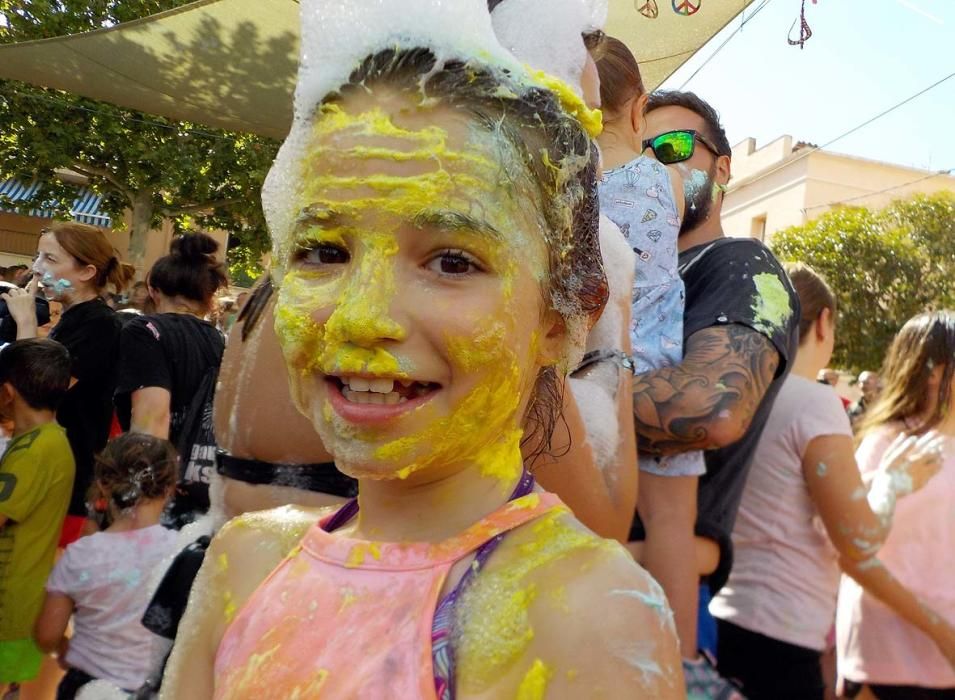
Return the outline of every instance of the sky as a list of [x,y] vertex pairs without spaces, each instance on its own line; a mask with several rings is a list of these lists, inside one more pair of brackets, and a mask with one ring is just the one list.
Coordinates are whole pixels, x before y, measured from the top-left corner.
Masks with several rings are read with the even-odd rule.
[[[799,14],[801,0],[771,0],[755,15],[751,14],[764,0],[754,0],[744,15],[753,17],[682,89],[695,91],[720,111],[731,145],[753,136],[759,148],[785,133],[820,146],[955,71],[955,0],[830,0],[806,1],[806,19],[813,33],[803,49],[786,43],[787,33]],[[955,168],[955,75],[942,84],[860,130],[833,143],[827,150],[932,170]],[[678,89],[742,21],[738,16],[663,84],[663,88]],[[798,36],[798,20],[792,36]],[[701,0],[705,3],[730,0]]]

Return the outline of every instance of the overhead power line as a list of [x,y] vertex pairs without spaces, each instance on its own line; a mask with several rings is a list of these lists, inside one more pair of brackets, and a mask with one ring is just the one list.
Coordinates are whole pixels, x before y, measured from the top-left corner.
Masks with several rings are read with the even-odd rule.
[[944,83],[955,76],[954,71],[925,88],[896,103],[890,107],[833,138],[822,145],[809,147],[802,151],[799,156],[782,162],[772,169],[759,173],[751,179],[747,180],[747,184],[760,180],[782,169],[807,157],[817,151],[821,150],[854,133]]
[[761,0],[761,3],[753,11],[750,15],[744,16],[740,24],[704,61],[680,86],[678,90],[683,91],[686,86],[738,33],[740,33],[744,26],[749,22],[763,9],[772,1],[770,0]]
[[802,211],[807,212],[814,209],[829,207],[845,204],[865,198],[874,196],[895,190],[943,175],[947,175],[952,174],[955,168],[940,170],[921,177],[876,191],[870,192],[853,197],[823,204],[819,204],[803,208]]

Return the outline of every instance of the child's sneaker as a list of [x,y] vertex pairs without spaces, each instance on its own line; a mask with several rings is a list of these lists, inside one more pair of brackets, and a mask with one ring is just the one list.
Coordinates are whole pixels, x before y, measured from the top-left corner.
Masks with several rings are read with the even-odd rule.
[[719,675],[714,661],[706,651],[701,651],[700,659],[693,661],[684,660],[682,661],[688,700],[746,700],[744,696],[733,683]]

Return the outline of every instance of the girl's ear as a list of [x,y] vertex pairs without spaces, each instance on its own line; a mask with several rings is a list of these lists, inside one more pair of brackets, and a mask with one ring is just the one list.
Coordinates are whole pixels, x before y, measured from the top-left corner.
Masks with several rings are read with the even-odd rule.
[[564,358],[568,332],[567,325],[562,315],[554,310],[549,310],[545,314],[541,324],[543,333],[538,342],[538,362],[543,367],[556,365]]
[[646,106],[649,98],[649,93],[644,93],[632,101],[630,114],[631,126],[635,139],[634,151],[642,153],[641,142],[645,135],[647,126],[645,115]]
[[814,324],[816,339],[821,342],[825,340],[828,328],[830,328],[832,321],[832,314],[831,310],[827,308],[823,308]]

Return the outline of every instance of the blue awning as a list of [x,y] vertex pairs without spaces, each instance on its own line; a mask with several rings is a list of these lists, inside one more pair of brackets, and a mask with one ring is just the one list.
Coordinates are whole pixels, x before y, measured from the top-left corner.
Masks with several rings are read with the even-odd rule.
[[[73,219],[79,222],[107,228],[111,226],[111,217],[99,209],[102,197],[86,187],[75,185],[76,197],[71,205],[70,214]],[[32,199],[41,188],[41,183],[35,182],[25,184],[15,179],[8,179],[0,184],[0,197],[12,202],[17,202]],[[19,212],[13,207],[0,205],[0,210],[44,218],[53,218],[55,213],[52,209],[41,207]]]

